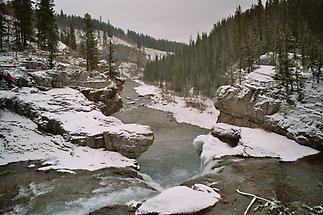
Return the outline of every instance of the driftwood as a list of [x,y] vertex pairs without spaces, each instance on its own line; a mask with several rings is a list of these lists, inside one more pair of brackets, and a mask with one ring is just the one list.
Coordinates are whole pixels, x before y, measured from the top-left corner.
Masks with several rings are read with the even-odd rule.
[[257,199],[267,202],[273,202],[269,200],[255,195],[250,193],[243,192],[238,189],[236,191],[240,194],[246,196],[248,196],[253,197],[253,198],[247,208],[244,213],[244,215],[247,215],[252,206],[255,202]]

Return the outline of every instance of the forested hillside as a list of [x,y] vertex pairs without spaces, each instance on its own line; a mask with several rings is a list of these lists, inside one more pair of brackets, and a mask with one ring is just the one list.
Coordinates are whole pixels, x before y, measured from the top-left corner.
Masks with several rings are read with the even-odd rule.
[[[178,50],[182,50],[185,44],[173,41],[162,39],[156,39],[150,36],[140,33],[140,34],[130,30],[126,32],[123,30],[114,26],[108,22],[109,23],[102,22],[102,20],[95,20],[94,18],[93,23],[96,29],[107,33],[109,37],[114,36],[124,40],[130,43],[137,44],[137,47],[140,48],[143,46],[149,48],[151,48],[168,52],[174,52]],[[56,15],[57,24],[64,28],[69,28],[72,26],[76,29],[83,29],[83,17],[66,15],[62,10],[61,13]]]
[[[234,15],[215,24],[212,30],[209,34],[203,33],[197,36],[196,40],[190,42],[190,45],[173,55],[147,64],[144,76],[145,80],[151,82],[166,82],[168,87],[174,90],[186,93],[193,87],[205,95],[213,95],[216,89],[220,86],[226,84],[231,84],[236,78],[241,81],[242,71],[250,72],[261,55],[270,52],[275,52],[273,64],[277,66],[282,83],[288,92],[289,88],[293,89],[291,64],[288,57],[290,53],[294,53],[294,57],[300,56],[303,68],[311,68],[316,74],[317,80],[319,80],[322,66],[323,28],[323,4],[322,0],[269,0],[265,3],[259,0],[257,5],[254,5],[244,13],[239,6]],[[234,77],[234,71],[239,71],[237,77]]]

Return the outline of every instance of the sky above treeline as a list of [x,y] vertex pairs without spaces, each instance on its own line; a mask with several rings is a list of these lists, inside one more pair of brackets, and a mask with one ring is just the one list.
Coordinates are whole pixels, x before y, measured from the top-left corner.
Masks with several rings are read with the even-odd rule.
[[92,17],[97,19],[101,16],[103,21],[107,22],[109,20],[115,26],[125,30],[129,29],[137,32],[146,34],[154,37],[188,43],[191,35],[194,40],[198,32],[210,32],[214,24],[218,21],[234,13],[237,6],[239,5],[244,9],[249,8],[252,4],[256,4],[257,0],[55,0],[57,14],[62,10],[69,15],[77,15],[82,16],[86,13],[90,13]]

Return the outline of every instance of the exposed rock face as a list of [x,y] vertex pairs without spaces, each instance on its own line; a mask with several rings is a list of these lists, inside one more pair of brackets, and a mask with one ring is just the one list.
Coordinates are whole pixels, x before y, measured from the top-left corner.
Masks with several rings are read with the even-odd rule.
[[100,109],[102,113],[108,116],[112,115],[112,114],[117,112],[121,109],[123,105],[121,97],[119,96],[117,88],[113,87],[109,87],[105,88],[99,89],[84,88],[80,88],[80,90],[85,97],[91,101],[96,102],[94,103],[99,103]]
[[218,122],[224,122],[229,124],[233,124],[239,126],[254,127],[258,127],[264,123],[266,115],[271,115],[278,112],[280,105],[280,101],[269,97],[265,96],[266,91],[263,89],[258,89],[250,87],[244,86],[221,86],[216,93],[215,106],[220,112]]
[[228,127],[228,125],[220,123],[218,123],[212,128],[211,133],[213,136],[218,138],[222,141],[227,143],[233,147],[237,146],[238,142],[239,143],[241,136],[241,129],[233,127]]
[[69,84],[69,76],[67,72],[62,71],[44,70],[45,71],[30,72],[29,74],[32,78],[38,87],[39,86],[51,88],[56,88],[63,87]]
[[122,132],[117,134],[112,132],[104,132],[103,136],[104,138],[105,148],[109,150],[114,150],[119,152],[125,156],[131,158],[137,158],[143,153],[148,150],[149,146],[150,147],[154,140],[154,136],[152,131],[151,131],[149,127],[145,127],[148,132],[143,132],[139,133],[135,130],[137,125],[133,125],[134,130],[132,130],[129,126],[131,125],[126,125],[121,128]]
[[246,79],[241,85],[227,86],[223,86],[218,89],[215,98],[215,107],[221,112],[217,122],[222,122],[239,126],[252,127],[260,127],[278,133],[296,141],[301,144],[313,147],[323,151],[323,87],[322,83],[313,86],[311,78],[305,79],[304,99],[301,102],[297,100],[297,94],[295,93],[290,96],[291,103],[288,104],[285,98],[285,92],[280,88],[280,84],[272,78],[272,74],[268,75],[269,66],[261,66],[259,69],[247,75]]
[[154,140],[154,135],[150,128],[151,127],[133,124],[124,124],[119,120],[113,117],[108,117],[96,110],[96,105],[92,102],[88,101],[79,91],[69,88],[53,89],[46,92],[42,92],[33,88],[25,88],[17,92],[7,91],[3,91],[0,101],[0,108],[5,108],[20,115],[26,116],[34,121],[41,130],[53,134],[62,135],[68,140],[72,141],[73,143],[94,148],[105,148],[111,151],[116,151],[130,158],[137,158],[150,147]]

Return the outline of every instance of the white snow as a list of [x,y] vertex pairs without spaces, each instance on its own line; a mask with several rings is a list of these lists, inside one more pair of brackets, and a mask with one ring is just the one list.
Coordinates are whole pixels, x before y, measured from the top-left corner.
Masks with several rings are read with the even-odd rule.
[[246,78],[249,79],[251,79],[260,82],[270,82],[275,80],[273,79],[276,73],[274,68],[273,66],[269,66],[261,65],[259,68],[248,74]]
[[167,52],[154,49],[150,48],[145,48],[147,47],[143,48],[144,51],[146,55],[146,58],[150,60],[155,60],[156,56],[158,57],[158,59],[164,58],[162,57],[169,55],[167,54],[172,54],[171,52]]
[[141,205],[136,211],[136,215],[151,213],[164,214],[171,214],[194,213],[214,205],[220,200],[221,196],[211,188],[201,184],[196,184],[191,188],[184,186],[179,186],[170,188],[164,191],[158,195],[148,200]]
[[[121,45],[126,46],[132,48],[136,47],[134,45],[127,42],[117,37],[113,36],[112,41],[113,44],[117,45]],[[110,37],[109,39],[111,39]]]
[[76,172],[74,171],[64,169],[60,169],[58,170],[57,171],[57,172],[66,173],[72,174],[76,174]]
[[202,104],[203,110],[191,107],[188,106],[185,100],[189,99],[173,95],[167,93],[163,95],[162,89],[152,85],[148,85],[141,81],[136,81],[141,85],[135,88],[135,89],[139,95],[143,96],[148,95],[153,95],[152,99],[152,103],[147,106],[150,108],[155,109],[163,111],[172,113],[177,122],[182,123],[186,123],[198,126],[204,128],[211,129],[217,120],[219,113],[215,108],[212,100],[200,96],[189,98],[193,100],[194,102]]
[[[285,137],[274,133],[270,133],[261,129],[256,129],[241,127],[241,138],[239,143],[236,147],[232,147],[228,144],[221,141],[215,137],[210,134],[206,135],[201,135],[196,138],[193,143],[196,149],[202,151],[201,156],[200,154],[202,166],[207,170],[206,166],[213,159],[219,159],[222,157],[231,155],[235,156],[252,157],[269,157],[278,158],[283,161],[294,161],[305,156],[312,155],[320,152],[309,147],[304,146],[300,145],[296,142]],[[228,125],[226,126],[231,127],[238,127]]]
[[157,87],[152,85],[148,85],[142,82],[140,83],[141,85],[135,88],[136,92],[141,96],[152,95],[156,95],[156,96],[161,94],[161,89]]
[[60,41],[58,43],[58,49],[59,51],[63,51],[67,48],[68,48],[65,44]]
[[37,129],[37,125],[27,118],[2,110],[0,113],[0,132],[2,139],[0,146],[0,165],[5,165],[12,162],[35,160],[43,160],[43,164],[48,166],[39,169],[42,170],[52,169],[61,170],[70,170],[83,169],[92,171],[103,168],[112,167],[136,167],[135,160],[129,159],[116,152],[112,152],[101,149],[94,149],[86,147],[77,146],[65,141],[61,136],[51,136],[40,133]]

